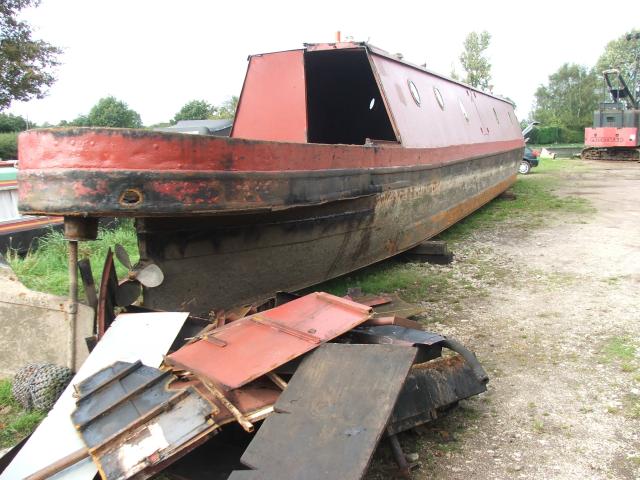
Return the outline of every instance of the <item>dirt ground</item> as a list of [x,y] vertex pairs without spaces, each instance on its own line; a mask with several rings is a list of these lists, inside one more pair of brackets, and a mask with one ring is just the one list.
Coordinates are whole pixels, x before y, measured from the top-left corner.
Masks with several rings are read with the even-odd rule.
[[456,246],[457,261],[450,266],[436,267],[464,277],[478,260],[494,266],[485,273],[492,280],[479,286],[485,293],[462,298],[455,315],[428,327],[458,339],[474,350],[491,377],[487,394],[461,403],[461,407],[428,428],[404,434],[401,440],[407,453],[418,453],[422,467],[412,475],[414,479],[640,479],[640,163],[590,163],[584,168],[565,174],[559,194],[587,198],[596,210],[593,214],[557,218],[544,227],[528,230],[506,226],[480,232]]

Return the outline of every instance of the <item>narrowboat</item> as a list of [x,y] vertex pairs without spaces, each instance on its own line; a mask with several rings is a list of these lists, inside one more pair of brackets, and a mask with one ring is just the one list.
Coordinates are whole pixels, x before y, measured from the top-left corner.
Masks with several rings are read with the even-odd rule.
[[279,290],[295,291],[359,269],[409,249],[449,227],[509,188],[515,182],[525,143],[511,102],[412,64],[364,42],[339,42],[323,44],[306,44],[300,49],[250,56],[236,115],[229,138],[142,130],[90,128],[32,130],[21,134],[19,141],[19,203],[24,214],[64,216],[68,232],[81,232],[85,238],[98,217],[135,217],[141,265],[156,264],[164,274],[162,285],[144,289],[144,306],[162,310],[186,309],[195,314],[266,299]]

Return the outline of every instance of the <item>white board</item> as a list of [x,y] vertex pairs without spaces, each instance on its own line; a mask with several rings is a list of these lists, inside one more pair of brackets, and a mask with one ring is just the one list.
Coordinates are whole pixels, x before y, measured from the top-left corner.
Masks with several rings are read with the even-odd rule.
[[[75,408],[74,385],[117,361],[135,362],[139,360],[147,366],[158,367],[168,351],[188,316],[185,312],[156,312],[152,313],[124,314],[118,316],[94,349],[47,416],[11,463],[0,476],[0,480],[20,480],[85,446],[73,425],[70,416]],[[86,459],[50,478],[58,480],[91,480],[97,472],[97,468],[90,458]]]

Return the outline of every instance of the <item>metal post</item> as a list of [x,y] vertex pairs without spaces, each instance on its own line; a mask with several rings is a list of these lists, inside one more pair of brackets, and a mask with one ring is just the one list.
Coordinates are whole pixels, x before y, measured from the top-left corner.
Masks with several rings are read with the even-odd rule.
[[69,368],[75,371],[76,355],[76,339],[77,323],[78,301],[78,241],[69,240],[69,253],[68,257],[69,261],[69,299],[68,312],[69,326],[68,349],[68,358],[67,362]]

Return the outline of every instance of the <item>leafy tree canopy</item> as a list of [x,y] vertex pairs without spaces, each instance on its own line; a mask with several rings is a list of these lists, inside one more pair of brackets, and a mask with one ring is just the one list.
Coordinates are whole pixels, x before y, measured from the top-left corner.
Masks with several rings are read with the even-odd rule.
[[598,59],[595,69],[599,76],[603,71],[609,69],[619,69],[625,79],[629,84],[630,89],[637,79],[635,75],[639,74],[640,72],[636,72],[636,63],[640,54],[640,29],[634,29],[620,37],[609,42],[606,46],[603,53]]
[[13,132],[18,132],[23,131],[27,129],[27,121],[21,116],[17,116],[10,114],[6,114],[0,113],[0,133]]
[[193,120],[216,119],[221,119],[234,118],[239,100],[238,96],[233,96],[218,106],[213,105],[204,100],[193,100],[185,104],[181,109],[170,122],[174,124],[181,120]]
[[216,108],[204,100],[193,100],[186,103],[174,117],[171,123],[174,124],[181,120],[202,120],[210,118],[215,112]]
[[0,0],[0,111],[8,108],[13,100],[25,101],[34,98],[42,98],[46,93],[47,88],[52,85],[55,80],[52,69],[58,65],[57,57],[61,50],[42,40],[33,39],[31,28],[27,23],[17,19],[19,12],[26,7],[38,5],[39,0]]
[[580,130],[592,124],[592,115],[597,106],[597,95],[596,90],[598,82],[595,71],[584,66],[565,63],[558,71],[549,76],[548,85],[542,85],[536,90],[533,117],[544,125],[562,126],[575,130]]
[[491,65],[485,54],[486,49],[488,48],[491,36],[486,30],[480,33],[474,32],[469,33],[464,42],[464,49],[459,58],[466,75],[463,81],[474,87],[486,90],[490,88],[489,83],[491,79]]
[[80,126],[120,127],[123,128],[142,128],[142,123],[140,115],[135,111],[129,108],[125,102],[119,100],[112,96],[108,96],[99,100],[91,109],[87,116],[81,116],[72,122],[73,125]]
[[234,118],[239,100],[239,96],[233,96],[227,100],[217,107],[215,107],[215,113],[209,118],[222,119]]

